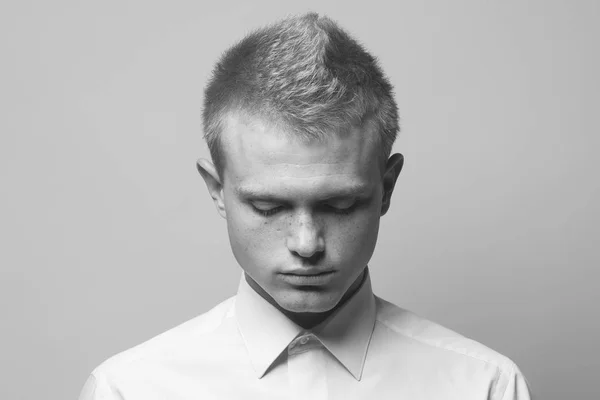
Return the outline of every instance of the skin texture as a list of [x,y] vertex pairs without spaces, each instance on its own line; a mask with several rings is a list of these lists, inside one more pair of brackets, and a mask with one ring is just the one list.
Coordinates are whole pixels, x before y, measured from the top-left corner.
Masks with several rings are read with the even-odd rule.
[[[379,146],[368,126],[354,128],[346,132],[328,135],[324,140],[304,141],[281,129],[256,119],[232,115],[227,120],[222,135],[225,160],[222,178],[209,160],[198,160],[198,169],[205,181],[219,213],[226,219],[231,248],[251,287],[295,322],[307,328],[318,324],[339,307],[360,286],[377,240],[380,217],[387,212],[396,180],[404,162],[401,154],[393,154],[384,165],[381,161]],[[331,270],[330,277],[319,283],[290,281],[288,274],[313,274]]]

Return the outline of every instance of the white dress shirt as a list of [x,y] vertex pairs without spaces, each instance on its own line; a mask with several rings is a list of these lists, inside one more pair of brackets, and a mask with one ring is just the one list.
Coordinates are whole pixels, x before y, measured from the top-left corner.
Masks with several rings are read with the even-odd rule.
[[368,274],[358,291],[328,319],[308,332],[294,323],[254,291],[242,277],[237,295],[224,301],[211,310],[144,343],[108,359],[93,371],[82,390],[80,400],[101,400],[300,399],[306,400],[335,399],[384,399],[529,400],[530,396],[526,379],[511,360],[476,342],[374,296]]

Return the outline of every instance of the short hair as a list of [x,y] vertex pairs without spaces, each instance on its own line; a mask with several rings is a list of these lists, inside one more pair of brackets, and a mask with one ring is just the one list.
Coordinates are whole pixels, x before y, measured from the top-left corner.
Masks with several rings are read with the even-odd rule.
[[397,106],[393,97],[393,88],[374,58],[354,39],[329,18],[313,13],[287,18],[252,32],[226,51],[217,62],[204,93],[203,121],[204,135],[217,171],[223,178],[224,156],[220,137],[228,115],[236,113],[262,118],[266,122],[284,126],[289,131],[309,140],[370,122],[378,133],[378,138],[384,163],[389,156],[399,128]]

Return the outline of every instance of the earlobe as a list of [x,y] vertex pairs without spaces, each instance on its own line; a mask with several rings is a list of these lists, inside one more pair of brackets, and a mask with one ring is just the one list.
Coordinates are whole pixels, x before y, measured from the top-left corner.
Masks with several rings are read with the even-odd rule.
[[196,165],[198,171],[204,180],[211,196],[220,215],[224,218],[226,218],[226,211],[224,203],[223,188],[222,181],[213,163],[206,159],[199,159]]
[[397,179],[403,167],[404,163],[404,158],[402,154],[396,153],[391,156],[388,160],[386,164],[386,168],[383,179],[383,194],[381,212],[381,216],[385,215],[389,209],[391,202],[391,198],[395,185]]

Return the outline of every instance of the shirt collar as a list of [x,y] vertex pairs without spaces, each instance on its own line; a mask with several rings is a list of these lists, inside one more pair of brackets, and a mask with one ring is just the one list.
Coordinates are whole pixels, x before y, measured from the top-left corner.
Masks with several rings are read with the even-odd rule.
[[[272,364],[287,347],[293,339],[305,331],[264,299],[249,286],[242,274],[235,303],[235,313],[239,328],[258,378],[262,378]],[[369,273],[367,268],[365,277],[358,291],[341,307],[326,320],[311,330],[321,342],[356,379],[360,380],[376,317],[375,299],[372,290]]]

